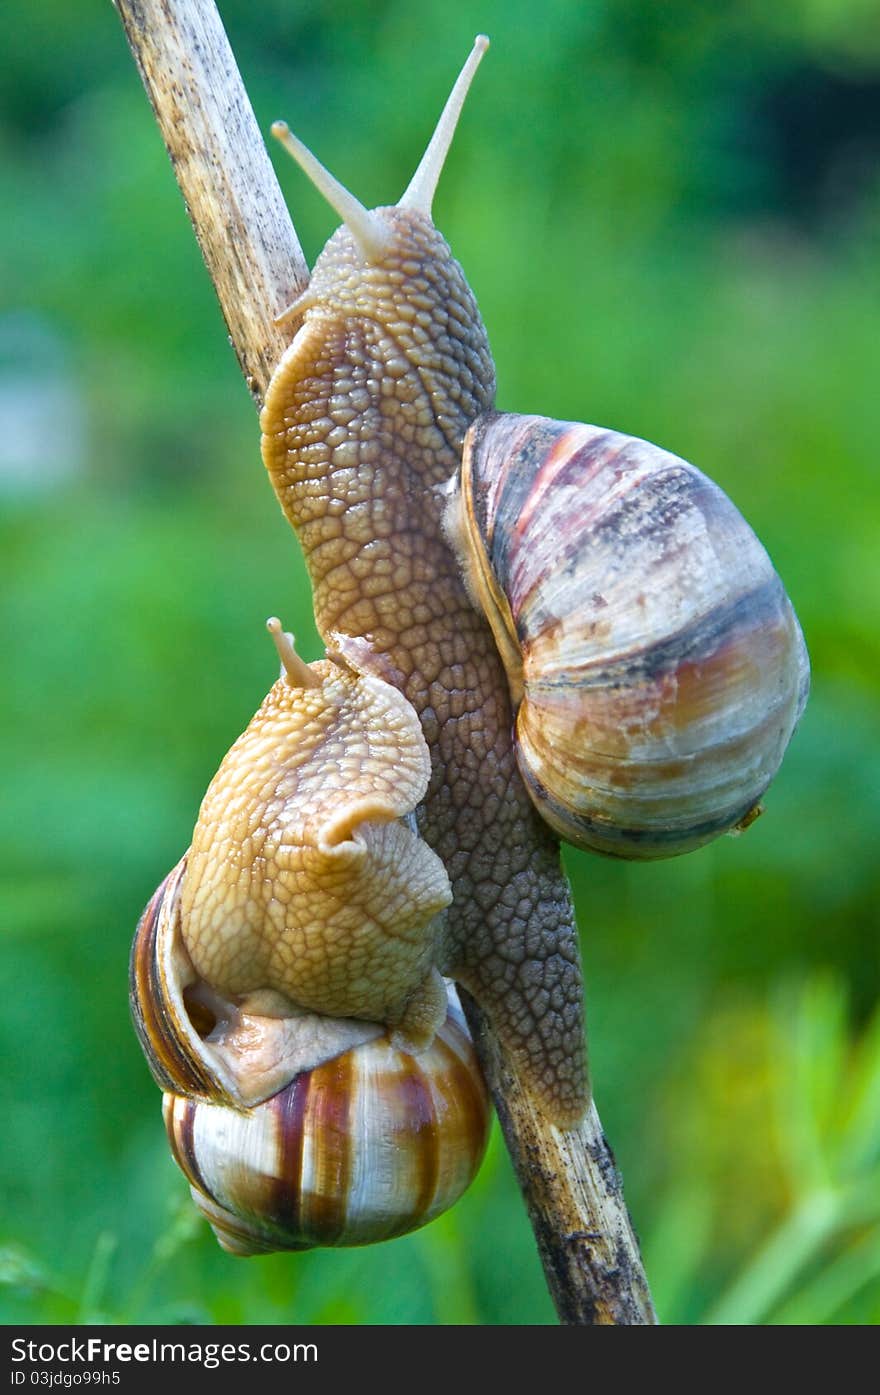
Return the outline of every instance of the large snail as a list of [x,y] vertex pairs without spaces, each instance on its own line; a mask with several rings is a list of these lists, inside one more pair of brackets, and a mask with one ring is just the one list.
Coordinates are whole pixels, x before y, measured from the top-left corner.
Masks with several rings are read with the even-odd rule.
[[[493,413],[494,367],[474,297],[431,217],[432,198],[468,86],[487,42],[478,38],[408,190],[396,206],[368,211],[279,123],[274,130],[344,220],[318,258],[307,290],[281,317],[299,326],[270,383],[261,418],[264,460],[277,496],[303,547],[313,586],[316,620],[332,658],[315,667],[321,684],[374,685],[415,756],[398,759],[399,782],[379,777],[381,853],[390,855],[389,902],[406,904],[405,951],[382,933],[378,900],[346,891],[325,923],[314,914],[302,862],[278,862],[292,822],[277,812],[301,749],[331,772],[331,802],[346,783],[335,777],[349,747],[363,764],[364,727],[333,719],[339,740],[330,757],[304,725],[280,719],[280,742],[264,733],[285,706],[271,697],[229,755],[204,803],[187,866],[159,896],[175,926],[171,956],[184,972],[174,1014],[141,1002],[157,994],[158,966],[133,974],[142,1038],[166,1037],[154,1024],[184,1015],[171,1048],[151,1046],[154,1072],[168,1095],[278,1114],[277,1092],[248,1103],[228,1092],[228,1066],[202,1060],[218,1031],[244,1044],[255,1016],[284,1034],[368,1033],[367,1044],[346,1039],[334,1059],[384,1043],[424,1068],[450,1031],[441,979],[456,979],[482,1006],[536,1104],[559,1127],[576,1123],[589,1100],[577,934],[556,835],[617,856],[650,857],[682,852],[748,819],[778,766],[806,698],[809,664],[797,620],[764,551],[726,497],[694,468],[649,444],[598,428]],[[200,1118],[182,1101],[166,1109],[176,1154],[211,1219],[248,1246],[313,1243],[334,1237],[261,1222],[206,1177],[188,1142]],[[459,1180],[473,1175],[485,1135],[485,1119],[468,1133]],[[193,1082],[160,1066],[165,1050],[198,1058]],[[326,806],[316,822],[348,842],[348,817]],[[476,1121],[481,1087],[471,1079],[459,1111]],[[367,951],[350,950],[343,934],[368,922]],[[142,958],[158,911],[146,912],[134,954]],[[423,887],[419,911],[411,914],[409,879]],[[259,779],[241,773],[239,761],[254,758]]]

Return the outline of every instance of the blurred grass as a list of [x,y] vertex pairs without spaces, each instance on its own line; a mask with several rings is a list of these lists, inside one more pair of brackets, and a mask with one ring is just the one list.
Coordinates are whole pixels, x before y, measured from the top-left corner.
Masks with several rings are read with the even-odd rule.
[[[802,0],[783,11],[641,3],[443,5],[245,5],[221,6],[263,129],[281,113],[366,203],[392,202],[404,187],[475,29],[494,39],[437,198],[436,215],[477,291],[497,356],[500,406],[592,420],[645,436],[695,461],[727,489],[768,547],[798,608],[814,665],[814,694],[761,820],[745,835],[664,865],[628,866],[567,852],[583,933],[592,1062],[599,1108],[620,1162],[662,1318],[674,1322],[876,1322],[880,1316],[880,1030],[878,1026],[877,833],[880,826],[877,326],[880,132],[845,120],[848,94],[880,88],[880,32],[871,6]],[[278,611],[311,658],[318,652],[305,577],[260,465],[256,426],[151,117],[110,4],[71,11],[58,0],[8,0],[2,20],[8,83],[0,129],[5,214],[0,230],[0,437],[12,438],[7,381],[44,388],[48,363],[82,409],[84,446],[48,397],[32,474],[5,486],[0,503],[3,770],[0,1094],[8,1138],[1,1155],[0,1317],[4,1321],[523,1323],[554,1321],[508,1161],[496,1135],[482,1175],[457,1208],[423,1232],[373,1249],[236,1261],[221,1253],[194,1212],[165,1148],[156,1097],[129,1027],[125,995],[128,943],[142,904],[187,842],[200,797],[222,754],[261,700],[275,671],[262,620]],[[790,91],[818,112],[833,90],[821,145],[798,147],[797,186],[780,152]],[[278,168],[310,260],[334,223],[294,169]]]

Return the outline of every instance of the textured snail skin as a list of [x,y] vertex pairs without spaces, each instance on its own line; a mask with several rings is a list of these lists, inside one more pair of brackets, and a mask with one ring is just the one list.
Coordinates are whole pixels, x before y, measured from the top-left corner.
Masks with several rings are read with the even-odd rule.
[[139,922],[131,957],[131,1001],[135,1024],[154,1077],[164,1092],[163,1112],[173,1156],[191,1184],[192,1196],[225,1248],[241,1256],[321,1245],[358,1245],[391,1238],[425,1224],[456,1201],[475,1176],[485,1151],[491,1115],[487,1092],[457,1000],[449,987],[445,1015],[429,1048],[413,1055],[375,1024],[308,1014],[288,1018],[260,1016],[204,990],[183,944],[180,891],[186,871],[185,857],[158,888]]
[[775,774],[806,700],[810,666],[797,618],[766,552],[727,496],[695,467],[650,443],[599,427],[512,414],[486,414],[473,425],[466,439],[460,487],[448,508],[473,591],[490,617],[517,702],[517,755],[524,778],[544,818],[569,842],[596,851],[629,858],[665,857],[692,850],[738,824],[754,808]]
[[283,674],[223,761],[204,798],[193,836],[181,898],[183,939],[196,972],[219,994],[231,995],[271,989],[297,1007],[334,1017],[360,1017],[398,1027],[416,1044],[427,1044],[446,1012],[446,992],[434,965],[439,928],[434,919],[452,899],[444,864],[404,821],[424,795],[430,772],[429,754],[415,713],[395,687],[340,660],[302,666],[307,687]]
[[408,207],[373,210],[387,232],[381,257],[365,264],[347,228],[337,230],[318,259],[302,306],[305,320],[272,378],[261,419],[264,459],[277,495],[302,544],[314,588],[315,618],[326,643],[356,645],[360,661],[400,688],[419,713],[434,766],[420,821],[421,832],[446,866],[454,892],[439,967],[464,985],[488,1012],[496,1031],[517,1060],[532,1093],[558,1123],[574,1122],[588,1101],[577,938],[569,889],[561,870],[557,841],[535,811],[516,768],[508,684],[487,623],[474,609],[443,527],[440,489],[458,468],[466,428],[494,399],[494,371],[484,328],[460,267],[428,217]]

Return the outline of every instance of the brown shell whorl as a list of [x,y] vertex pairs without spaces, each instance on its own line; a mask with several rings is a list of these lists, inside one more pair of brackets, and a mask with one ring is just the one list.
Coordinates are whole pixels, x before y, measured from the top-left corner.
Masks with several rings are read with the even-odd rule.
[[200,982],[182,944],[179,886],[187,864],[184,857],[155,892],[138,925],[131,956],[131,1002],[134,1024],[154,1077],[164,1092],[163,1112],[173,1155],[190,1183],[194,1200],[227,1250],[243,1255],[324,1245],[360,1245],[401,1235],[428,1222],[458,1199],[477,1172],[485,1150],[491,1114],[487,1091],[454,989],[446,983],[447,1015],[429,1048],[415,1053],[401,1049],[379,1024],[296,1012],[290,1017],[260,1017],[244,1002],[225,1001]]
[[416,1057],[395,1049],[386,1037],[364,1044],[296,1078],[284,1090],[249,1111],[234,1111],[203,1101],[165,1095],[164,1115],[173,1155],[190,1182],[193,1196],[224,1248],[241,1255],[318,1246],[360,1245],[393,1238],[427,1223],[458,1199],[478,1171],[488,1136],[489,1102],[458,1007],[450,1002],[449,1016],[429,1049]]
[[463,458],[458,531],[467,535],[469,581],[490,619],[518,701],[517,755],[523,777],[544,818],[569,842],[601,852],[632,858],[668,857],[695,848],[739,823],[756,804],[775,774],[806,699],[810,669],[798,621],[766,552],[726,495],[695,467],[649,443],[598,427],[525,416],[493,414],[480,419],[468,434]]
[[130,955],[130,1010],[137,1035],[154,1079],[162,1090],[191,1095],[221,1095],[225,1100],[230,1098],[198,1048],[198,1037],[187,1012],[182,1012],[182,998],[188,979],[193,979],[183,949],[171,939],[178,916],[181,884],[186,867],[185,855],[161,883],[145,908],[137,927]]

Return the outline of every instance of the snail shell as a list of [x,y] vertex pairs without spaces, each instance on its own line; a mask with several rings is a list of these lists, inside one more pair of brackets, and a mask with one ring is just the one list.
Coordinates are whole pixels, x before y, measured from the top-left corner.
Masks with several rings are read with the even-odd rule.
[[187,865],[184,858],[155,893],[139,923],[131,958],[131,1001],[136,1028],[154,1075],[164,1092],[163,1112],[173,1155],[190,1183],[193,1197],[224,1248],[240,1256],[329,1245],[358,1245],[399,1236],[428,1222],[454,1203],[476,1175],[485,1149],[490,1118],[488,1096],[453,987],[447,984],[448,1012],[430,1047],[418,1054],[400,1049],[379,1024],[305,1014],[273,1018],[249,1010],[248,1000],[223,999],[196,975],[181,936],[181,885]]
[[472,426],[466,437],[460,482],[454,487],[447,518],[472,593],[487,614],[506,667],[516,705],[517,763],[544,819],[568,842],[606,854],[643,859],[675,855],[697,847],[746,819],[775,775],[807,697],[810,666],[797,618],[766,552],[726,495],[695,467],[650,443],[595,426],[510,414],[487,414]]

